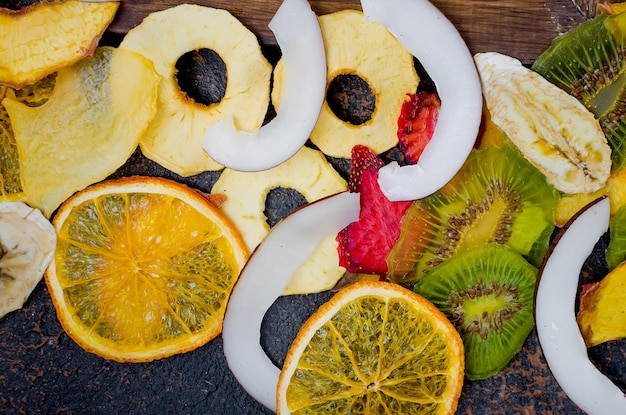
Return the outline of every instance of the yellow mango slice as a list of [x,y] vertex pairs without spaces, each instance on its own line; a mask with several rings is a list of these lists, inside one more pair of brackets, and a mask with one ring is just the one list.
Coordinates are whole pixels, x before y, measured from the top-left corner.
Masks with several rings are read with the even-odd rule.
[[19,88],[42,78],[93,53],[103,32],[113,19],[119,6],[120,2],[84,2],[76,0],[68,0],[61,2],[42,3],[28,7],[21,11],[0,10],[0,83]]
[[158,78],[149,61],[135,52],[107,47],[97,48],[93,56],[58,72],[55,90],[46,104],[34,109],[8,97],[2,103],[8,112],[14,132],[20,162],[22,182],[28,204],[39,209],[49,218],[59,204],[76,191],[104,179],[124,163],[137,147],[138,141],[155,113]]
[[587,346],[590,347],[608,341],[626,337],[626,261],[616,268],[582,295],[580,309],[577,319],[581,332]]

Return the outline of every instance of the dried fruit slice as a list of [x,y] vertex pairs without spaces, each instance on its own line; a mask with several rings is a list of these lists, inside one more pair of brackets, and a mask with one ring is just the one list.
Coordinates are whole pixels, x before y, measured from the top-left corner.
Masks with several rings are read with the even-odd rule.
[[39,211],[19,202],[0,202],[0,318],[12,311],[19,309],[25,302],[32,291],[41,279],[55,252],[56,238],[55,230],[46,218]]
[[609,270],[613,270],[624,261],[626,260],[626,207],[621,207],[611,218],[609,226],[610,238],[609,244],[606,251],[606,261]]
[[580,309],[577,316],[577,320],[587,347],[594,346],[607,341],[620,339],[626,337],[626,263],[623,262],[600,281],[594,284],[582,294],[580,302]]
[[264,119],[269,101],[271,66],[263,56],[257,37],[227,11],[198,5],[182,4],[162,11],[151,13],[137,26],[128,32],[121,43],[120,48],[136,51],[152,61],[160,77],[157,112],[147,131],[140,139],[140,146],[144,155],[180,175],[187,176],[210,170],[220,170],[223,166],[210,158],[203,148],[205,132],[210,125],[223,118],[233,115],[236,129],[252,132],[258,130]]
[[[326,51],[327,67],[327,95],[317,122],[311,134],[311,140],[322,152],[333,157],[350,158],[352,147],[357,144],[364,144],[378,154],[387,150],[397,144],[396,130],[398,117],[406,94],[415,92],[419,81],[413,63],[413,57],[390,32],[378,23],[367,21],[361,11],[345,10],[336,13],[320,16],[319,20]],[[352,105],[335,108],[334,103],[346,101],[357,91],[365,92]],[[343,111],[364,113],[358,121],[342,113]],[[333,98],[333,93],[337,94],[340,98]]]
[[463,382],[463,346],[458,334],[444,315],[422,297],[397,285],[384,282],[358,282],[342,290],[316,311],[301,328],[288,351],[279,379],[277,391],[277,414],[305,413],[385,413],[392,407],[394,413],[422,413],[453,414],[456,409]]
[[538,57],[533,64],[532,69],[580,101],[598,120],[612,150],[611,158],[616,169],[623,167],[626,160],[626,122],[622,115],[625,110],[623,95],[626,38],[624,34],[626,30],[626,12],[610,16],[602,15],[586,22],[554,40],[549,48]]
[[359,219],[340,231],[337,236],[339,259],[339,264],[351,273],[362,273],[384,275],[388,269],[386,258],[399,237],[402,217],[412,202],[390,202],[379,188],[378,181],[378,171],[383,163],[373,152],[366,147],[358,145],[352,150],[352,166],[350,174],[350,180],[351,186],[360,192],[360,208]]
[[0,84],[6,84],[18,88],[36,81],[93,53],[103,32],[115,16],[120,3],[116,1],[106,2],[86,2],[74,0],[57,2],[43,2],[15,11],[0,8]]
[[229,221],[199,192],[170,180],[137,176],[123,179],[105,181],[82,190],[63,203],[53,221],[58,237],[57,253],[46,274],[46,281],[60,321],[71,338],[87,351],[118,361],[149,361],[193,350],[220,334],[227,301],[248,255],[240,236]]
[[267,194],[271,190],[278,187],[293,189],[301,193],[308,203],[332,194],[341,192],[346,190],[346,183],[326,160],[321,152],[303,146],[294,156],[285,162],[271,169],[257,172],[245,172],[229,169],[224,169],[210,193],[223,195],[227,198],[221,206],[221,210],[235,225],[242,235],[248,249],[252,251],[268,233],[270,228],[264,213]]
[[511,57],[496,53],[480,53],[474,56],[481,79],[486,103],[494,123],[502,129],[530,162],[538,168],[558,190],[567,193],[593,193],[604,186],[611,172],[611,150],[597,120],[581,103],[533,71],[526,68],[517,60]]
[[58,71],[55,90],[46,105],[35,108],[28,107],[15,99],[5,98],[2,102],[8,112],[14,132],[20,161],[22,183],[28,203],[42,210],[47,217],[72,193],[105,178],[125,162],[137,146],[138,140],[154,114],[156,106],[156,88],[158,80],[149,61],[137,54],[126,50],[103,47],[97,49],[93,56]]
[[434,133],[436,126],[441,103],[436,93],[422,91],[416,94],[409,94],[408,98],[403,104],[398,122],[398,130],[397,134],[400,148],[403,152],[408,162],[413,163],[417,163],[426,146],[430,141]]
[[407,211],[403,221],[400,238],[388,256],[389,268],[388,279],[403,284],[412,284],[446,261],[469,248],[489,242],[505,244],[527,258],[536,266],[540,264],[547,249],[554,226],[554,209],[558,196],[556,191],[546,182],[545,177],[526,160],[512,144],[501,148],[493,147],[473,151],[463,168],[451,182],[429,197],[415,201]]
[[449,318],[461,335],[465,348],[466,375],[471,380],[485,379],[494,375],[504,368],[519,351],[534,325],[533,312],[535,283],[537,275],[537,269],[531,265],[520,255],[506,246],[490,243],[477,246],[455,257],[422,278],[415,286],[415,291],[430,300]]
[[56,75],[54,74],[40,80],[35,83],[16,90],[6,86],[0,86],[0,200],[7,201],[23,201],[25,197],[21,181],[18,151],[10,121],[6,110],[2,104],[3,99],[8,97],[33,107],[39,106],[45,103],[52,94],[55,85]]

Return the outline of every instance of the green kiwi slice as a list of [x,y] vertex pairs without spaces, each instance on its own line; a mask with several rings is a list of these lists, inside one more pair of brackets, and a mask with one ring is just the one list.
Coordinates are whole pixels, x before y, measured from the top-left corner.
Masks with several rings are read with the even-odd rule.
[[615,268],[626,259],[626,206],[622,206],[610,220],[609,227],[609,237],[610,237],[608,246],[606,250],[606,260],[609,272]]
[[548,249],[550,237],[554,228],[554,212],[559,193],[547,182],[544,175],[528,162],[518,150],[511,145],[506,144],[501,147],[492,147],[473,151],[460,171],[447,185],[429,197],[414,202],[403,218],[400,237],[388,256],[388,280],[404,285],[411,285],[452,257],[472,247],[490,242],[506,245],[525,257],[535,266],[539,265]]
[[521,349],[534,324],[533,311],[533,303],[537,269],[515,251],[503,245],[490,243],[477,246],[462,253],[438,267],[424,277],[415,285],[414,290],[429,300],[449,318],[463,339],[465,350],[466,377],[471,380],[481,380],[493,376],[503,369]]
[[625,59],[626,37],[626,12],[615,15],[601,15],[585,23],[554,40],[550,47],[537,58],[532,68],[548,80],[575,97],[594,114],[605,134],[612,150],[612,160],[616,169],[622,168],[626,160],[626,91]]

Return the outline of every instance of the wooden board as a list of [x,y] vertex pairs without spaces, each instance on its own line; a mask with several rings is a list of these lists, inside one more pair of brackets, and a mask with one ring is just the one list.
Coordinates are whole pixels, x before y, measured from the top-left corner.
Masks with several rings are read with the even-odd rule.
[[[552,39],[584,21],[585,17],[571,0],[504,0],[500,1],[486,0],[433,0],[432,3],[438,7],[457,28],[465,40],[472,53],[494,51],[508,54],[519,59],[525,64],[529,64],[544,50],[549,46]],[[257,0],[242,2],[235,2],[224,0],[198,0],[194,3],[228,10],[259,37],[260,41],[265,44],[275,44],[275,40],[267,25],[282,1],[278,0]],[[150,12],[161,10],[185,2],[180,0],[128,0],[123,2],[117,17],[110,27],[110,32],[122,35],[135,26]],[[320,15],[348,8],[360,9],[360,2],[356,0],[310,0],[313,10]]]

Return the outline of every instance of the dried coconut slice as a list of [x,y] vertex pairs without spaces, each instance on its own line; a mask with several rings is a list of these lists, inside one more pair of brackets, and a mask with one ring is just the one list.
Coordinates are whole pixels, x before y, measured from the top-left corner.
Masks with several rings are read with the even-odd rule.
[[50,222],[43,216],[39,210],[32,208],[21,202],[0,202],[0,317],[21,308],[42,277],[54,255],[56,243],[56,233]]
[[93,56],[70,67],[63,68],[58,72],[55,89],[47,104],[33,109],[11,98],[5,98],[2,102],[8,112],[14,132],[20,161],[22,184],[29,204],[42,210],[45,216],[50,217],[59,204],[76,191],[105,178],[123,164],[137,147],[138,140],[154,114],[156,106],[156,90],[158,79],[148,60],[131,51],[105,47],[96,50]]
[[592,251],[598,240],[608,229],[610,213],[610,203],[606,197],[587,206],[574,220],[567,224],[562,233],[558,235],[553,247],[541,268],[536,298],[536,308],[535,315],[539,341],[548,365],[557,381],[573,402],[590,415],[621,414],[626,413],[626,398],[620,389],[598,370],[589,359],[586,346],[576,320],[575,305],[579,277],[583,264]]
[[101,36],[116,14],[120,3],[115,1],[107,2],[85,2],[73,0],[40,3],[15,11],[0,8],[0,82],[18,88],[36,81],[93,53]]
[[396,36],[407,50],[417,57],[435,84],[441,101],[441,107],[435,132],[416,165],[401,166],[394,162],[382,168],[379,173],[379,183],[384,194],[392,201],[419,199],[433,193],[449,181],[460,169],[474,145],[480,124],[483,104],[479,78],[471,55],[464,41],[452,23],[434,6],[428,0],[360,0],[366,18],[381,23]]
[[260,328],[265,313],[283,291],[292,276],[295,269],[306,260],[320,242],[331,235],[335,235],[348,224],[358,219],[359,208],[359,194],[344,192],[313,203],[297,211],[275,226],[253,254],[244,268],[230,298],[226,311],[222,335],[225,355],[229,367],[238,381],[252,397],[272,411],[276,411],[276,389],[280,371],[266,355],[260,344]]
[[266,196],[270,190],[279,187],[294,189],[302,194],[309,203],[324,197],[347,190],[347,184],[326,160],[321,152],[307,147],[302,147],[295,155],[285,162],[273,168],[257,172],[245,172],[229,169],[223,171],[211,190],[211,194],[225,195],[225,200],[220,207],[222,211],[234,224],[241,234],[250,253],[269,232],[270,228],[264,213]]
[[[203,149],[203,141],[208,127],[224,118],[236,128],[250,133],[257,131],[263,123],[269,100],[271,66],[263,55],[258,41],[254,34],[226,10],[188,4],[184,4],[158,12],[152,13],[126,35],[120,47],[138,52],[152,61],[161,79],[159,86],[157,114],[140,140],[140,147],[145,156],[180,175],[187,176],[211,170],[221,170],[225,160],[219,157],[211,158]],[[184,80],[178,79],[177,64],[181,58],[190,52],[196,54],[191,60],[205,59],[201,53],[208,53],[215,59],[215,53],[225,66],[225,88],[223,97],[216,96],[204,102],[206,98],[201,91],[183,91],[180,85]],[[252,154],[261,161],[269,152],[260,153],[255,149]],[[211,81],[200,76],[190,82],[202,83]],[[235,158],[243,160],[250,159],[241,152]]]
[[259,171],[268,169],[276,166],[293,156],[306,142],[317,120],[324,97],[326,62],[322,38],[317,18],[306,0],[285,0],[276,13],[269,25],[275,36],[282,53],[285,74],[283,102],[274,119],[253,134],[238,130],[233,117],[227,117],[210,126],[206,132],[203,147],[212,158],[232,169],[243,171]]
[[556,189],[566,193],[593,193],[604,186],[611,173],[611,150],[598,121],[578,100],[545,79],[539,74],[523,66],[517,59],[496,52],[478,54],[474,57],[482,82],[486,105],[490,112],[492,121],[502,129],[529,161],[543,173]]

